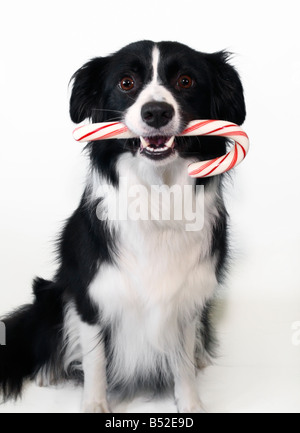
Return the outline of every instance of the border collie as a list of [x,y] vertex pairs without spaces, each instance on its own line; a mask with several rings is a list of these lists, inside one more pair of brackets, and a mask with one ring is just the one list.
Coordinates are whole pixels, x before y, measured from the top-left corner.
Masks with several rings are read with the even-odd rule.
[[[228,248],[227,215],[222,196],[223,175],[205,179],[190,179],[187,173],[188,163],[218,157],[226,152],[226,139],[218,137],[177,137],[189,122],[196,119],[220,119],[242,124],[246,116],[242,84],[236,71],[228,62],[229,53],[223,51],[211,54],[199,52],[179,43],[142,41],[129,45],[111,56],[92,59],[74,74],[70,108],[71,119],[76,123],[90,122],[122,121],[141,139],[111,140],[88,143],[87,148],[91,164],[86,186],[80,204],[63,229],[58,246],[59,266],[52,282],[37,278],[33,283],[34,301],[4,318],[7,345],[0,348],[0,390],[3,400],[20,395],[25,379],[33,379],[44,386],[73,378],[84,380],[83,411],[89,413],[105,413],[110,411],[107,394],[114,391],[123,398],[143,389],[159,390],[174,389],[178,411],[182,413],[203,412],[196,384],[197,371],[210,363],[214,353],[214,339],[211,321],[211,309],[216,290],[224,275]],[[204,215],[203,224],[196,230],[187,230],[188,217],[175,218],[173,210],[169,218],[153,217],[135,218],[126,210],[136,205],[132,188],[138,190],[139,206],[148,203],[151,189],[162,191],[174,186],[178,188],[169,201],[175,208],[187,205],[180,191],[190,188],[197,211]],[[111,218],[112,214],[125,207],[128,218]],[[161,201],[156,211],[160,212],[166,202]],[[120,184],[125,182],[127,190]]]

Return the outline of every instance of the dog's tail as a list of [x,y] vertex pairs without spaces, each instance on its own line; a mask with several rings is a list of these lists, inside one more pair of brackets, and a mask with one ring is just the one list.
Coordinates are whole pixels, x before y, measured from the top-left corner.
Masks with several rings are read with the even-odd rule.
[[63,317],[64,311],[62,290],[54,283],[40,279],[36,279],[33,286],[35,299],[33,304],[24,306],[2,320],[4,324],[3,328],[6,334],[5,341],[6,345],[0,346],[0,400],[5,401],[10,398],[17,398],[21,393],[24,381],[27,379],[33,379],[39,374],[49,374],[53,381],[59,380],[63,370],[62,364],[63,340],[62,330],[63,328]]

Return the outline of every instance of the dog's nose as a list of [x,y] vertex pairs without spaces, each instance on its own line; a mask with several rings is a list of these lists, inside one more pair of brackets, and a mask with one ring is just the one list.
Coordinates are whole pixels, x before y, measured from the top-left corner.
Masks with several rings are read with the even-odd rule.
[[166,125],[171,121],[174,116],[175,112],[173,106],[165,102],[149,102],[142,107],[141,115],[143,120],[148,125],[157,129]]

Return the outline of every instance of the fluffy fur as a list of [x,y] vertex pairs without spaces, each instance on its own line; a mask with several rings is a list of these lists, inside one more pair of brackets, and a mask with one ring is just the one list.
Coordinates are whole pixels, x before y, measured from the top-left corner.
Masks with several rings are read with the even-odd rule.
[[[140,153],[140,139],[91,142],[87,147],[91,162],[87,185],[78,208],[65,225],[59,241],[59,268],[52,281],[36,280],[34,284],[35,302],[4,318],[7,331],[7,346],[0,346],[0,389],[4,400],[20,394],[24,380],[35,378],[39,384],[55,383],[70,378],[84,378],[83,412],[108,412],[107,391],[117,391],[120,395],[133,394],[138,389],[166,389],[173,385],[179,412],[199,412],[203,410],[195,385],[196,369],[205,366],[213,355],[213,336],[210,317],[212,301],[218,284],[222,278],[227,255],[227,215],[222,197],[222,176],[209,179],[192,180],[186,173],[189,162],[221,156],[226,150],[226,139],[215,137],[176,138],[174,150],[155,159],[144,151]],[[128,46],[108,57],[93,59],[74,74],[70,106],[71,119],[77,124],[87,119],[93,122],[116,120],[124,121],[137,135],[150,138],[158,150],[157,138],[178,135],[190,120],[215,118],[242,124],[246,116],[242,86],[237,73],[228,62],[228,53],[203,54],[179,43],[142,41]],[[202,230],[186,232],[186,220],[110,220],[107,215],[116,206],[126,205],[120,185],[120,179],[126,179],[129,186],[143,186],[143,191],[149,192],[152,186],[192,186],[197,201],[197,186],[204,186],[203,210],[205,217]],[[148,195],[141,194],[140,200],[148,201]],[[103,192],[105,184],[113,194]]]

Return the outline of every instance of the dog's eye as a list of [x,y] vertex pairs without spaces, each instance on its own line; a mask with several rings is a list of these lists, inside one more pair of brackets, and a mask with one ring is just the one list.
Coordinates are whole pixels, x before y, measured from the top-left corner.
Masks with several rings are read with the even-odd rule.
[[191,88],[193,84],[193,80],[190,76],[186,75],[183,75],[179,77],[177,84],[178,87],[182,89],[187,89]]
[[124,91],[129,91],[133,89],[135,85],[135,81],[130,77],[124,77],[120,82],[119,84],[120,88]]

